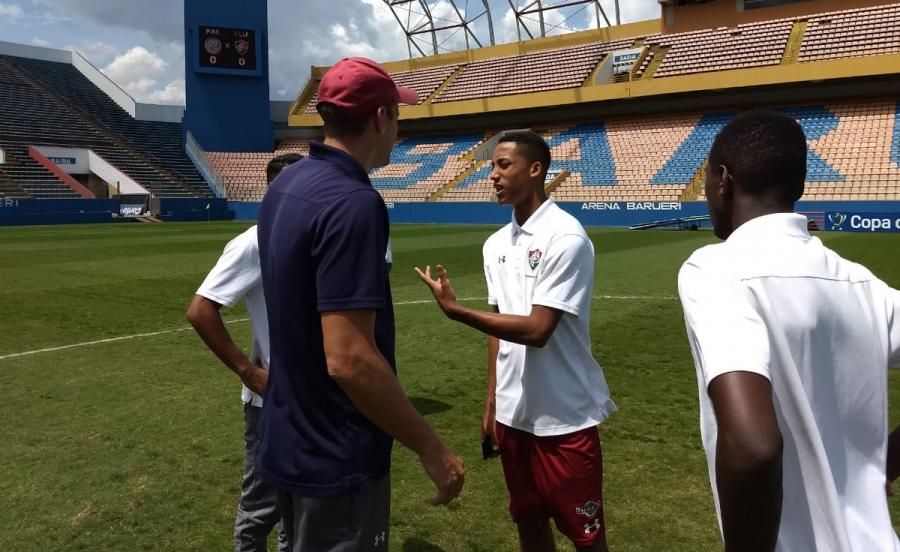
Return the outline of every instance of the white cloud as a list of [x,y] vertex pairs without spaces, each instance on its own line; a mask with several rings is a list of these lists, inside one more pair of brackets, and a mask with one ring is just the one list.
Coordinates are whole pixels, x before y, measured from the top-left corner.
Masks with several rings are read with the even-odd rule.
[[148,100],[153,103],[184,105],[186,93],[185,88],[185,83],[184,79],[177,79],[168,83],[164,89],[160,90],[155,90],[150,93]]
[[64,49],[73,50],[78,52],[94,65],[101,66],[106,64],[118,54],[118,50],[113,46],[100,41],[84,43],[78,45],[70,44],[64,47]]
[[52,47],[52,43],[46,40],[41,39],[36,37],[35,37],[31,39],[31,44],[38,46],[45,47]]
[[24,14],[22,10],[17,4],[10,4],[0,3],[0,18],[16,19]]
[[137,46],[130,49],[123,54],[116,57],[104,70],[111,78],[126,81],[130,81],[145,77],[156,75],[164,71],[168,65],[165,61],[156,54],[151,52],[140,46]]
[[156,103],[182,103],[184,99],[184,91],[185,87],[183,79],[173,79],[164,86],[159,85],[167,77],[169,64],[158,55],[139,46],[137,46],[118,56],[102,71],[138,101]]
[[[621,19],[623,23],[654,19],[659,19],[661,14],[661,9],[659,3],[655,0],[619,0]],[[602,0],[601,3],[604,7],[606,13],[610,20],[614,22],[614,9],[612,0]]]

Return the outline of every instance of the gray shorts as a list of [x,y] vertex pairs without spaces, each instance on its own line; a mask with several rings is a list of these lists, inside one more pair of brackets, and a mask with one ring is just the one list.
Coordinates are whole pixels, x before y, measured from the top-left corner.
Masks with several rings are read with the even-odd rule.
[[360,494],[338,497],[307,497],[297,494],[278,491],[279,505],[291,552],[379,552],[388,551],[390,514],[390,476],[387,475]]

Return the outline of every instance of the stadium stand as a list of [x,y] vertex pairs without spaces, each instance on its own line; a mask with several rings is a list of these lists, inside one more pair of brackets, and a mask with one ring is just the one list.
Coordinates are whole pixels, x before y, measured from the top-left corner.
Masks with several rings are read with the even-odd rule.
[[[705,159],[716,133],[733,117],[733,113],[703,113],[616,119],[551,128],[540,131],[551,146],[554,160],[550,172],[568,171],[569,175],[554,189],[552,195],[562,201],[672,201],[702,199],[702,184],[693,198],[691,194],[691,183],[702,182]],[[900,200],[900,105],[894,100],[846,102],[827,106],[786,107],[781,110],[799,120],[809,140],[807,189],[804,200]],[[491,201],[494,195],[488,162],[480,161],[456,185],[443,193],[440,201]],[[405,182],[402,186],[413,186],[415,182]]]
[[456,78],[435,97],[434,103],[571,88],[581,86],[606,54],[616,50],[630,47],[634,42],[634,38],[606,43],[595,43],[579,46],[547,50],[516,56],[500,57],[467,64]]
[[[398,83],[415,88],[420,93],[420,103],[441,103],[499,96],[556,90],[593,85],[588,79],[607,53],[642,45],[647,49],[634,73],[634,79],[661,78],[718,71],[777,66],[795,58],[787,55],[794,25],[805,24],[795,62],[807,62],[850,57],[900,53],[900,2],[877,7],[842,10],[810,16],[803,16],[681,33],[641,35],[609,42],[596,42],[511,56],[502,56],[455,65],[449,65],[392,73]],[[302,113],[315,114],[315,92]]]
[[27,150],[29,145],[39,145],[86,148],[95,152],[156,195],[164,197],[210,197],[212,193],[181,148],[180,124],[134,120],[71,65],[10,56],[0,56],[0,113],[0,144],[9,153],[10,161],[1,168],[6,176],[32,197],[78,197],[69,188],[28,157]]
[[386,201],[425,201],[432,197],[435,193],[449,185],[465,171],[474,167],[476,162],[468,156],[486,137],[482,134],[465,134],[407,138],[395,146],[391,156],[391,164],[375,171],[371,175],[373,186],[379,191]]
[[895,101],[867,101],[863,102],[844,102],[828,106],[828,112],[834,115],[834,129],[815,138],[810,136],[810,150],[828,166],[823,170],[821,164],[810,162],[810,168],[818,167],[818,172],[808,176],[804,199],[817,200],[900,200],[900,167],[895,156],[900,140],[897,122],[900,117],[900,105]]
[[900,53],[900,3],[883,6],[823,13],[809,18],[799,54],[798,61],[803,62],[894,53]]
[[[725,28],[651,37],[645,41],[649,46],[666,49],[665,57],[653,76],[657,78],[704,72],[774,65],[778,65],[781,61],[792,29],[792,23],[789,19],[769,22],[738,25],[736,28]],[[653,48],[636,74],[641,77],[647,66],[653,61],[654,51],[659,51]]]
[[[563,124],[534,129],[543,135],[551,147],[554,160],[548,182],[562,171],[568,171],[551,193],[559,201],[670,201],[701,200],[705,159],[717,132],[734,116],[732,112],[655,115]],[[806,200],[900,200],[900,104],[895,100],[844,101],[829,105],[793,106],[780,109],[800,121],[809,141]],[[483,134],[417,136],[400,140],[392,153],[391,164],[372,173],[371,182],[388,202],[435,201],[493,202],[495,192],[490,178],[490,162],[472,159],[470,154],[499,129]],[[259,201],[265,191],[264,165],[274,156],[289,152],[308,153],[308,139],[286,139],[271,154],[209,153],[228,184],[229,198],[240,201]]]
[[230,200],[256,202],[261,200],[267,188],[266,177],[266,166],[273,157],[288,153],[297,153],[303,155],[307,155],[309,151],[309,139],[290,138],[282,140],[277,149],[272,153],[244,153],[222,152],[207,152],[217,172],[223,177],[227,192],[227,196]]
[[[426,101],[437,89],[442,83],[456,71],[459,65],[445,65],[421,70],[392,73],[392,78],[398,85],[411,88],[417,92],[419,96],[419,103]],[[316,114],[316,104],[318,100],[318,96],[316,92],[306,106],[305,113],[310,114]]]

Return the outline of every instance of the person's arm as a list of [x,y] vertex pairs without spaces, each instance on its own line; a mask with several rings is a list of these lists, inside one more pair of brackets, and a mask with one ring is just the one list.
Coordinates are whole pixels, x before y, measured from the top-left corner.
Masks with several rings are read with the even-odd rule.
[[487,312],[465,307],[459,303],[447,277],[447,272],[443,266],[437,265],[438,279],[431,278],[430,266],[426,266],[425,272],[415,267],[416,273],[430,288],[439,306],[450,319],[463,323],[488,335],[510,342],[536,347],[544,347],[561,319],[563,312],[557,309],[535,304],[528,316],[520,315],[503,314],[496,312]]
[[729,372],[714,378],[708,388],[718,424],[715,470],[726,552],[759,552],[775,550],[780,524],[782,504],[782,455],[783,441],[774,410],[771,384],[764,376],[749,372]]
[[887,460],[887,476],[888,482],[893,482],[900,474],[900,425],[893,430],[888,439]]
[[375,342],[375,310],[370,310],[322,312],[322,337],[329,374],[337,383],[363,415],[403,444],[418,454],[423,467],[439,490],[431,502],[435,504],[446,504],[458,496],[463,484],[465,471],[462,460],[451,451],[409,401],[386,359],[381,355]]
[[321,313],[323,340],[328,372],[363,415],[419,455],[420,460],[427,473],[437,487],[438,493],[432,500],[433,504],[446,504],[460,493],[464,480],[464,463],[445,445],[424,418],[411,404],[386,360],[377,349],[374,336],[375,310],[355,310],[326,312]]
[[[889,368],[900,369],[900,291],[890,288],[886,290],[888,309],[888,319],[889,355],[888,360]],[[886,489],[892,495],[891,483],[900,476],[900,425],[892,431],[888,438],[886,473]]]
[[186,313],[186,317],[211,351],[230,369],[237,375],[246,386],[258,394],[263,395],[267,384],[268,373],[266,369],[250,360],[234,342],[226,328],[221,317],[220,310],[222,305],[201,295],[195,295]]
[[[487,348],[488,352],[488,369],[487,388],[485,405],[482,424],[482,439],[489,434],[495,455],[499,453],[499,445],[497,439],[495,430],[496,412],[496,364],[499,351],[499,339],[489,335]],[[494,313],[498,312],[497,306],[494,306]]]
[[767,327],[739,280],[728,271],[729,259],[716,249],[701,249],[682,266],[678,280],[679,293],[684,310],[686,328],[701,390],[705,390],[710,400],[715,420],[714,466],[715,482],[719,497],[719,510],[726,551],[773,551],[777,542],[782,504],[782,438],[775,413],[772,385],[770,344]]

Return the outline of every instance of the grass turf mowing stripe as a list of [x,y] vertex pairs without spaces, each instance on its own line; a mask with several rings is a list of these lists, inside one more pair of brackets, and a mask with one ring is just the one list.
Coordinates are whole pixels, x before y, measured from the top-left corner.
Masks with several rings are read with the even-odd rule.
[[[189,330],[192,327],[180,327],[171,329],[115,337],[33,350],[15,353],[0,355],[0,361],[8,359],[87,346],[127,340],[144,337],[150,337]],[[678,298],[674,296],[624,296],[602,295],[593,297],[593,299],[620,300],[673,300]],[[433,299],[421,300],[398,302],[394,306],[414,305],[433,303]],[[479,298],[461,298],[457,301],[487,301],[486,297]],[[230,324],[249,321],[249,317],[224,322]]]

